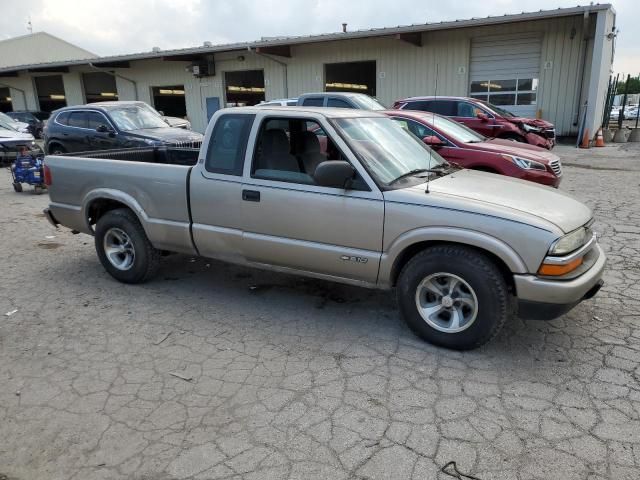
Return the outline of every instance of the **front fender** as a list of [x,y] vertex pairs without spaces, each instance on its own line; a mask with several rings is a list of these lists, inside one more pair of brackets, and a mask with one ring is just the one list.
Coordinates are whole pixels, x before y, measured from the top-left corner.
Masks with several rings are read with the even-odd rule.
[[444,242],[457,243],[472,246],[491,253],[502,260],[509,270],[513,273],[529,273],[524,261],[516,251],[503,241],[495,237],[477,231],[452,227],[424,227],[409,231],[399,236],[389,247],[387,251],[382,254],[378,279],[378,283],[388,288],[393,284],[394,270],[404,251],[414,245],[423,242]]

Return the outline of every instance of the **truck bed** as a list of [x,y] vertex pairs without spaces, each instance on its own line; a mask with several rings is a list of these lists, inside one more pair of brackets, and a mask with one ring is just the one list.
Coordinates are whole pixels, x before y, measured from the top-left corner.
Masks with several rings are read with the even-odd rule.
[[60,155],[50,155],[45,158],[45,165],[51,169],[52,183],[49,189],[51,201],[51,210],[56,219],[62,224],[83,233],[93,233],[88,219],[93,198],[121,203],[136,212],[149,238],[153,239],[157,248],[186,253],[194,253],[190,232],[190,217],[188,197],[188,182],[192,167],[197,161],[198,149],[160,148],[151,148],[99,151]]
[[91,158],[109,160],[118,160],[135,162],[165,164],[193,166],[197,163],[199,152],[199,148],[170,147],[168,146],[161,146],[157,147],[147,147],[104,150],[91,151],[75,153],[68,153],[61,156],[67,157],[74,157]]

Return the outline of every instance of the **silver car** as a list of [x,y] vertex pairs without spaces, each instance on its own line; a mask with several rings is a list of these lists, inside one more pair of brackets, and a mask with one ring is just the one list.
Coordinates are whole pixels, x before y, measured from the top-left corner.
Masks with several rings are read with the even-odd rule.
[[159,264],[162,252],[177,252],[374,288],[396,290],[400,312],[413,331],[423,339],[449,348],[470,349],[489,341],[515,313],[525,318],[550,319],[562,314],[599,290],[606,258],[591,229],[592,213],[586,206],[561,191],[505,176],[456,168],[391,119],[371,111],[353,109],[265,107],[222,109],[211,118],[201,152],[157,147],[132,151],[100,152],[87,156],[48,156],[45,161],[51,201],[46,213],[51,222],[94,236],[97,254],[105,269],[120,282],[137,283],[151,278]]

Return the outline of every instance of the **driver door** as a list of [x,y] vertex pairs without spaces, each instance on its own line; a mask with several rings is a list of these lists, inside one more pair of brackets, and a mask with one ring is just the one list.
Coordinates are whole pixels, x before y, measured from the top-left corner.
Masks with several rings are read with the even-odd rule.
[[[247,260],[315,274],[322,277],[338,277],[369,283],[376,283],[382,247],[384,204],[382,194],[330,126],[316,119],[290,116],[276,117],[265,116],[256,133],[255,149],[250,163],[245,166],[244,181],[242,186],[243,252]],[[309,152],[320,153],[327,160],[348,160],[358,172],[351,189],[325,187],[316,184],[305,157]],[[312,140],[306,144],[299,140],[308,134],[302,132],[320,132],[327,138]]]

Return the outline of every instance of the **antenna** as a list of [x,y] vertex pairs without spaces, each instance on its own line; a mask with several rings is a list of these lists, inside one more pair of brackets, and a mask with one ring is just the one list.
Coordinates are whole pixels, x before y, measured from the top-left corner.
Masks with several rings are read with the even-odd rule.
[[31,16],[29,15],[27,24],[27,28],[31,35],[33,32],[33,28],[31,18]]
[[[437,99],[438,75],[439,65],[440,64],[436,63],[435,74],[435,80],[434,99]],[[429,194],[429,186],[430,178],[431,174],[427,176],[426,188],[425,193]],[[431,170],[432,151],[430,147],[430,150],[428,166],[428,170]],[[433,111],[432,113],[432,124],[434,124],[435,117],[435,113]]]

